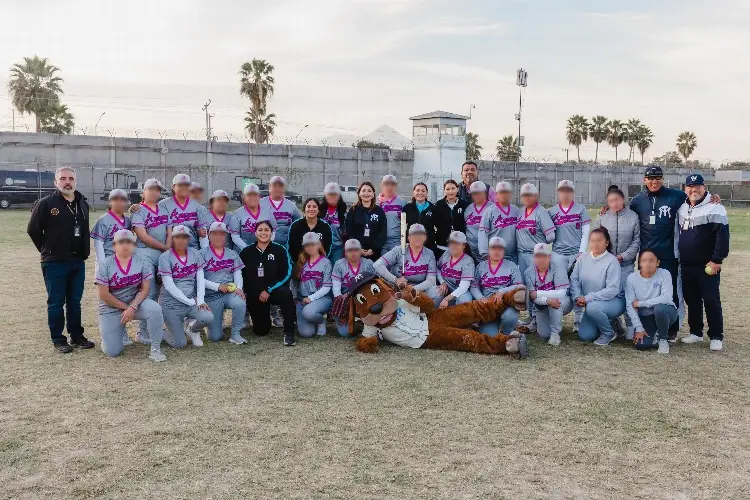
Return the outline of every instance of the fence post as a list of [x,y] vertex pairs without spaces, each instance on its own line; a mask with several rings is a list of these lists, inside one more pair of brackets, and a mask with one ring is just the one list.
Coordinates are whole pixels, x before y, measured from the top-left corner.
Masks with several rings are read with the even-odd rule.
[[95,197],[94,176],[94,166],[92,162],[91,167],[91,203],[90,205],[96,212],[95,207]]

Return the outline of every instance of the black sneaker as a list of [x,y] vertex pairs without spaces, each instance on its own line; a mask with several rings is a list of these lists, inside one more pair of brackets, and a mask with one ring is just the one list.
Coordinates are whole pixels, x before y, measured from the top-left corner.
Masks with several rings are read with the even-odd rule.
[[95,344],[87,339],[83,336],[79,337],[71,340],[71,344],[73,348],[89,349],[94,348]]
[[293,333],[285,333],[284,336],[284,346],[295,346],[296,344]]
[[671,345],[675,345],[677,341],[677,339],[678,331],[669,331],[668,334],[668,343]]
[[60,342],[54,344],[54,348],[57,352],[62,353],[70,353],[73,351],[73,347],[66,342]]

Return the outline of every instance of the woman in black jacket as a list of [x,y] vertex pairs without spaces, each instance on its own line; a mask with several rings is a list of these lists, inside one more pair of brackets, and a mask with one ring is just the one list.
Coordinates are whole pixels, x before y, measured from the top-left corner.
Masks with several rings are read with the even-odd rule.
[[310,231],[318,235],[327,257],[330,253],[332,242],[332,231],[330,225],[324,220],[319,217],[320,209],[319,202],[314,198],[308,198],[303,205],[303,217],[292,222],[289,232],[287,247],[291,258],[293,262],[297,262],[303,247],[302,242],[303,236]]
[[296,310],[289,284],[289,280],[291,276],[292,266],[288,251],[282,245],[272,242],[272,227],[270,222],[264,220],[257,223],[255,236],[258,240],[253,244],[248,246],[239,254],[244,265],[243,274],[244,291],[246,296],[247,310],[252,320],[254,334],[259,335],[267,335],[271,329],[270,308],[271,304],[278,305],[283,317],[284,346],[295,346],[294,329],[296,317]]
[[379,260],[387,234],[387,222],[385,212],[375,201],[375,189],[371,182],[365,181],[359,187],[357,191],[358,200],[350,209],[346,215],[345,230],[346,238],[359,240],[363,250],[363,256],[373,261]]
[[418,182],[413,189],[413,196],[412,201],[406,204],[402,209],[406,215],[407,233],[408,236],[408,229],[414,224],[420,224],[424,226],[426,233],[426,241],[423,245],[434,252],[437,250],[435,242],[437,218],[435,207],[431,202],[427,200],[428,190],[426,183]]
[[449,179],[444,184],[444,198],[438,201],[435,205],[435,222],[436,230],[435,239],[436,247],[435,254],[438,259],[447,250],[449,235],[454,231],[466,232],[466,225],[464,215],[465,209],[469,205],[458,197],[459,187],[456,181]]

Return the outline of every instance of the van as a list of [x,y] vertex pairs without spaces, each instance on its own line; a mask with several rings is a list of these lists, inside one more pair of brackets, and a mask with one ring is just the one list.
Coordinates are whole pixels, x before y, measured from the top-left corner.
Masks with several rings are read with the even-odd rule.
[[21,171],[13,170],[0,170],[0,209],[7,209],[14,205],[31,204],[44,197],[55,192],[54,176],[54,172],[44,171],[38,171],[34,168]]

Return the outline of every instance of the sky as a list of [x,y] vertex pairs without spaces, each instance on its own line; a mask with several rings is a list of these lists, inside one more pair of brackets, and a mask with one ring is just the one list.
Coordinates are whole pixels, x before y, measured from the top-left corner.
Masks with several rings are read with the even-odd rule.
[[[528,70],[522,124],[525,158],[552,161],[566,158],[565,121],[571,114],[598,115],[625,120],[636,117],[651,128],[656,138],[645,160],[675,148],[676,135],[688,129],[698,136],[696,159],[720,162],[750,159],[750,147],[744,138],[750,133],[750,0],[632,0],[628,2],[601,0],[276,0],[272,2],[224,0],[131,0],[125,2],[34,0],[4,0],[2,10],[6,20],[0,34],[0,130],[10,130],[12,115],[7,89],[8,68],[34,53],[58,66],[65,81],[63,99],[76,117],[77,133],[155,136],[198,138],[205,135],[204,105],[210,98],[213,130],[219,140],[244,141],[243,118],[249,103],[239,95],[239,66],[254,58],[263,58],[275,66],[276,87],[268,109],[277,115],[279,143],[296,136],[314,143],[322,137],[339,134],[364,135],[385,123],[411,138],[410,116],[439,109],[466,115],[475,104],[467,130],[478,133],[487,159],[501,136],[517,133],[518,89],[515,85],[516,68]],[[581,159],[593,159],[595,146],[590,140],[581,149]],[[33,118],[16,116],[16,131],[33,125]],[[602,143],[600,159],[615,159],[612,148]],[[619,156],[628,156],[624,145]]]

